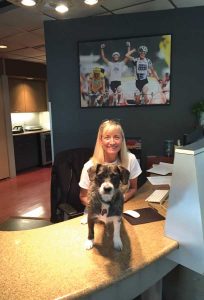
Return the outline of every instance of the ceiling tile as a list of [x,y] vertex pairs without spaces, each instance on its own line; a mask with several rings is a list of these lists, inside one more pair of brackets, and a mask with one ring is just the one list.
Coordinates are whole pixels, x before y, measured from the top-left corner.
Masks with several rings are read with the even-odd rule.
[[38,56],[42,56],[42,52],[38,50],[33,48],[28,47],[26,48],[12,51],[12,54],[17,54],[26,56],[30,56],[34,57],[40,55]]
[[204,0],[193,0],[195,1],[191,0],[175,0],[173,1],[178,8],[191,7],[204,6]]
[[147,2],[142,4],[129,7],[121,9],[114,11],[114,13],[118,14],[135,13],[139,12],[156,11],[161,10],[174,9],[173,5],[167,0],[154,0],[156,1]]
[[11,27],[12,26],[18,29],[18,28],[25,29],[28,31],[34,29],[41,28],[43,25],[43,20],[42,15],[36,12],[29,12],[29,9],[19,8],[18,6],[18,8],[11,10],[2,14],[0,14],[0,23]]
[[32,31],[32,34],[37,34],[35,35],[39,36],[44,39],[44,27],[37,29]]
[[0,37],[1,39],[5,37],[12,36],[22,32],[21,30],[16,28],[12,26],[5,25],[1,23],[1,19],[0,21]]
[[17,60],[29,61],[41,63],[45,63],[46,61],[47,60],[43,58],[45,57],[38,57],[40,58],[34,57],[26,56],[15,54],[8,54],[10,55],[5,54],[5,55],[1,57],[6,58]]
[[15,44],[20,46],[18,47],[25,47],[29,45],[30,47],[34,47],[35,46],[44,44],[44,38],[32,33],[33,32],[26,32],[24,33],[16,34],[16,35],[9,37],[5,39],[1,39],[7,44],[11,44],[9,45]]
[[155,0],[125,0],[127,1],[121,0],[103,0],[102,3],[102,5],[106,7],[106,8],[110,10],[114,10],[120,8],[131,6],[143,5],[142,4],[142,3],[151,2]]
[[8,51],[10,51],[23,48],[26,47],[22,44],[21,40],[20,42],[16,42],[15,39],[14,40],[11,36],[9,39],[1,39],[1,44],[7,45],[8,48],[6,49],[0,49],[0,54],[2,50],[10,52]]

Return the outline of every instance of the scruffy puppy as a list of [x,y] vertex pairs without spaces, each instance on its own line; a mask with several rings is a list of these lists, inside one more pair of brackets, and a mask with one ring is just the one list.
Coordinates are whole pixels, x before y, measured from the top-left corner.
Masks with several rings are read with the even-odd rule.
[[94,224],[98,221],[103,221],[106,225],[106,223],[113,222],[114,229],[113,238],[114,248],[117,250],[122,250],[123,245],[122,244],[120,236],[120,229],[123,207],[124,198],[120,188],[121,184],[127,185],[129,178],[129,171],[124,168],[125,167],[109,164],[99,164],[92,167],[88,170],[90,181],[90,187],[88,191],[88,238],[86,242],[86,249],[91,249],[94,244]]

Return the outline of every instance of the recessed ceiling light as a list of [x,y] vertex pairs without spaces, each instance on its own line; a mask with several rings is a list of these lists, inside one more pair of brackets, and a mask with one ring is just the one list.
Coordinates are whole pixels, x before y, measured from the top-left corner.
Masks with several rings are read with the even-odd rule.
[[67,5],[63,4],[60,4],[56,6],[55,10],[60,13],[64,13],[68,11],[69,10]]
[[34,0],[22,0],[21,3],[22,5],[29,6],[35,6],[36,5],[36,1]]
[[98,0],[84,0],[84,3],[88,5],[94,5],[98,3]]
[[0,45],[1,50],[2,49],[6,49],[8,47],[5,45]]

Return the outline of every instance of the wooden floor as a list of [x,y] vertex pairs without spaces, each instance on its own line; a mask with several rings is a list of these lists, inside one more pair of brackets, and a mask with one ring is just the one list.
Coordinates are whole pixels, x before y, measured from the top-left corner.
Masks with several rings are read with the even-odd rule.
[[51,171],[51,167],[45,167],[21,173],[12,179],[6,179],[0,181],[0,224],[6,220],[10,217],[16,216],[35,217],[43,218],[49,220],[50,216],[50,191]]

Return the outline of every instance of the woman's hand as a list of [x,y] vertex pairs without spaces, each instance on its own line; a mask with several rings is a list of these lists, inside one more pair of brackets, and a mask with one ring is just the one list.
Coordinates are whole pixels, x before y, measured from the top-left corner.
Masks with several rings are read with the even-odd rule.
[[128,191],[124,194],[124,202],[127,202],[129,200],[136,194],[137,190],[137,178],[133,178],[135,179],[130,179],[129,183],[129,187]]
[[88,190],[86,189],[80,188],[80,192],[79,196],[82,204],[85,206],[87,206],[88,202],[87,195]]

